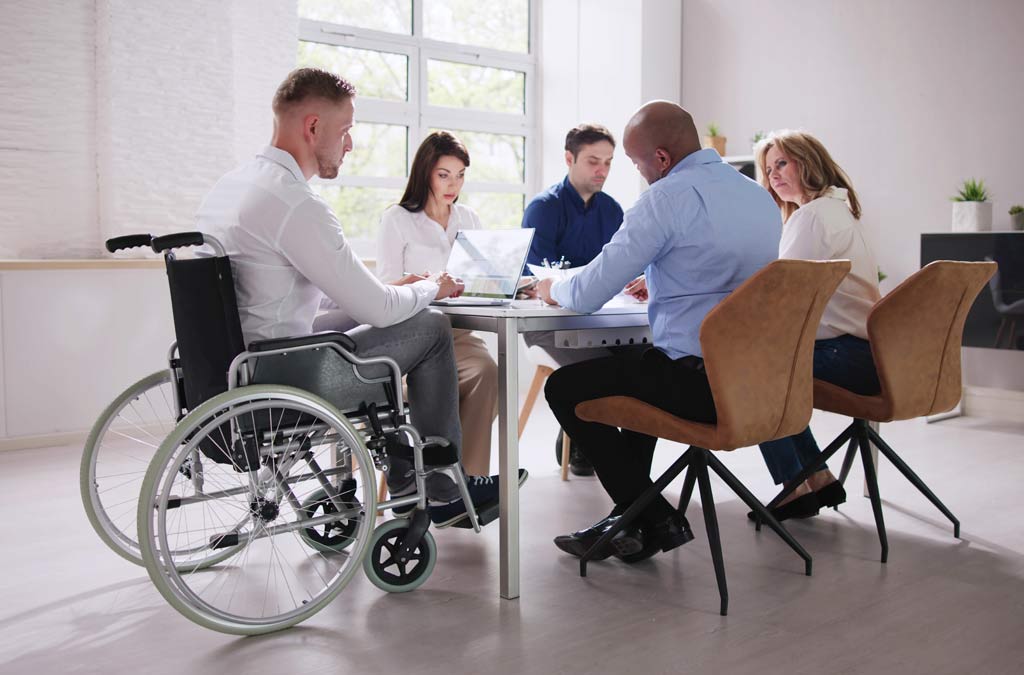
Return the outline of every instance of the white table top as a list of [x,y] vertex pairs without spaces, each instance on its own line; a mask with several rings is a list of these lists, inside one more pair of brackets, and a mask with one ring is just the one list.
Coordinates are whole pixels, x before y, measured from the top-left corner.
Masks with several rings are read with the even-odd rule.
[[[535,318],[585,316],[559,306],[548,305],[538,298],[527,300],[516,300],[508,305],[454,306],[433,306],[448,315],[462,315],[482,317],[509,318]],[[646,314],[648,305],[637,301],[631,297],[620,294],[614,297],[604,307],[588,316],[628,314]]]

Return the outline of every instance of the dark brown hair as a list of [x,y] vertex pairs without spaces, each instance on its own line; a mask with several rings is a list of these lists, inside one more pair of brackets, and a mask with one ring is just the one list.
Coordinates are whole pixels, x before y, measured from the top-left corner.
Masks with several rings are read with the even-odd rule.
[[459,139],[448,131],[437,131],[428,135],[420,145],[413,160],[407,185],[399,204],[409,212],[418,212],[423,210],[429,197],[431,173],[442,156],[452,156],[462,161],[467,168],[470,164],[470,158],[467,150]]
[[291,72],[279,86],[273,99],[272,108],[275,114],[279,114],[285,110],[309,98],[321,98],[336,103],[341,103],[355,96],[356,92],[354,85],[334,73],[318,68],[299,68]]
[[578,159],[578,153],[583,146],[593,144],[602,141],[608,141],[614,148],[616,144],[615,140],[610,131],[604,126],[595,124],[583,123],[570,130],[567,134],[565,142],[565,150],[572,153],[574,160]]

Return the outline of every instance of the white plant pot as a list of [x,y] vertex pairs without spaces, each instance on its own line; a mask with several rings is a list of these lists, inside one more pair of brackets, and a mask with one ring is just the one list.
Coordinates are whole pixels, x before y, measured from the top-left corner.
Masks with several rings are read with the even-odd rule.
[[992,202],[953,202],[952,207],[952,232],[969,232],[990,231],[992,227]]

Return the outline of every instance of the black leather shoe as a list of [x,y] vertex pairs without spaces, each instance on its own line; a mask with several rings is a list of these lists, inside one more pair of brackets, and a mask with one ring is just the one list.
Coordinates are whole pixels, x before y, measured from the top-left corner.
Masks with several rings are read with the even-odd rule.
[[685,517],[677,511],[663,521],[653,524],[627,528],[616,537],[619,547],[626,548],[626,539],[636,543],[629,546],[636,551],[618,555],[624,562],[635,563],[650,557],[659,551],[666,552],[693,540],[694,536]]
[[[619,518],[618,514],[605,518],[587,529],[575,532],[570,535],[562,535],[555,537],[554,543],[560,549],[580,559]],[[591,560],[603,560],[612,555],[628,555],[638,553],[643,545],[637,539],[627,536],[627,530],[618,533],[599,550],[595,554]]]
[[835,507],[846,501],[846,493],[842,484],[837,480],[818,490],[814,493],[821,507]]
[[[780,522],[790,519],[800,519],[809,518],[818,515],[820,509],[820,505],[815,493],[812,492],[801,496],[786,503],[780,506],[770,509],[771,514]],[[755,520],[755,515],[752,510],[747,515],[750,520]]]
[[[579,476],[589,476],[594,474],[594,470],[593,466],[585,456],[579,447],[574,441],[570,440],[570,448],[569,467],[572,474]],[[564,433],[560,428],[555,444],[556,462],[561,466],[562,448]]]

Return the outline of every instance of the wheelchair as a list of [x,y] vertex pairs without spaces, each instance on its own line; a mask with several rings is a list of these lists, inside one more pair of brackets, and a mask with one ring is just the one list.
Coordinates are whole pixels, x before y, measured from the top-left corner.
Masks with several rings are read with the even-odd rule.
[[[432,473],[446,474],[459,488],[468,515],[454,526],[479,528],[498,516],[497,504],[475,509],[455,451],[444,437],[424,437],[410,424],[397,363],[388,357],[361,358],[350,336],[335,331],[243,344],[230,262],[221,243],[207,234],[188,232],[158,237],[131,235],[107,241],[108,251],[147,245],[165,257],[177,341],[168,351],[168,367],[133,384],[104,410],[88,437],[81,465],[82,499],[97,534],[118,554],[143,566],[164,598],[180,613],[206,628],[237,635],[262,634],[296,625],[329,604],[361,569],[375,586],[387,592],[408,592],[422,585],[432,573],[438,552],[429,528],[425,482]],[[377,504],[375,469],[386,472],[392,457],[401,457],[413,465],[416,492]],[[214,254],[178,259],[175,249],[201,246]],[[404,513],[375,527],[377,515],[388,510]],[[319,383],[345,381],[342,393],[320,387]]]

